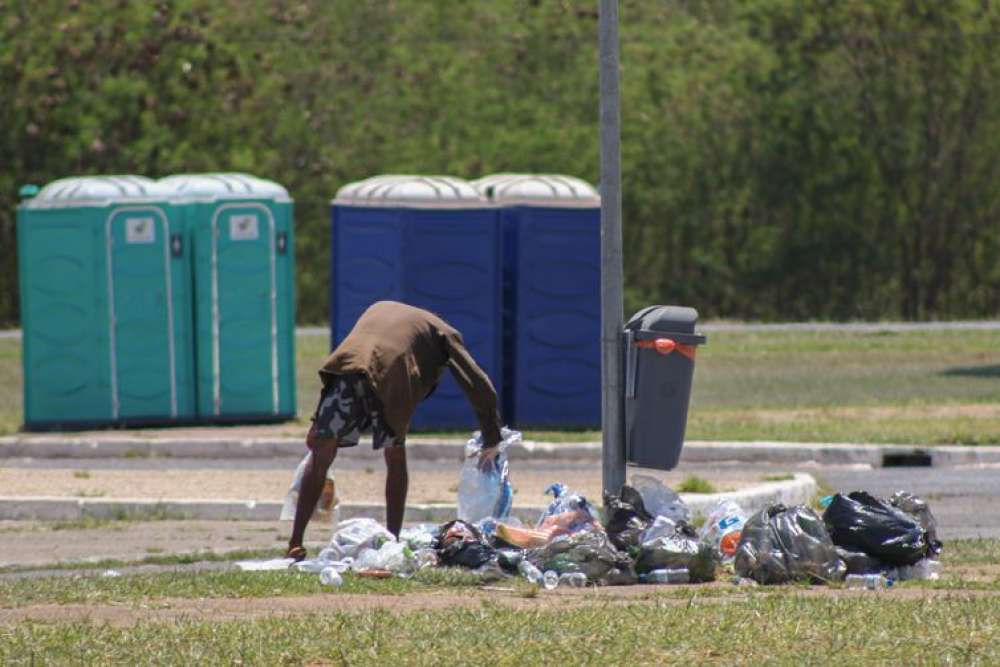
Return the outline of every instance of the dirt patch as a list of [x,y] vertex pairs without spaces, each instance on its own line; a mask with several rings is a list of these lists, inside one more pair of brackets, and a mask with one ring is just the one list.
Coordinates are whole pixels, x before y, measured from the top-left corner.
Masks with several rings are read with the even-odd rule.
[[[10,565],[40,567],[50,564],[109,559],[136,561],[148,556],[242,549],[278,549],[286,545],[291,522],[193,521],[113,521],[96,528],[73,528],[73,524],[51,524],[40,522],[10,522],[0,534],[0,565]],[[329,528],[313,524],[307,533],[308,543],[321,544],[329,541]],[[58,531],[51,528],[59,525],[69,526]]]
[[[165,598],[128,604],[41,604],[0,610],[0,625],[29,621],[50,623],[89,622],[119,626],[131,626],[138,622],[223,621],[247,620],[261,617],[288,616],[320,612],[338,612],[357,613],[375,610],[386,610],[399,614],[450,609],[473,609],[493,605],[516,610],[545,610],[628,604],[646,602],[662,605],[703,605],[740,603],[757,594],[766,594],[780,589],[757,589],[737,592],[728,584],[720,582],[710,586],[689,589],[693,597],[661,595],[668,591],[676,594],[677,588],[637,586],[548,591],[531,598],[506,587],[473,590],[424,592],[395,595],[330,593],[317,595],[259,598],[179,599]],[[879,594],[905,600],[965,597],[1000,597],[1000,591],[951,591],[909,588]],[[807,597],[844,597],[873,595],[866,591],[814,587],[795,591],[793,595]],[[723,595],[711,594],[712,588],[732,591]],[[704,590],[710,594],[698,597],[698,590]]]

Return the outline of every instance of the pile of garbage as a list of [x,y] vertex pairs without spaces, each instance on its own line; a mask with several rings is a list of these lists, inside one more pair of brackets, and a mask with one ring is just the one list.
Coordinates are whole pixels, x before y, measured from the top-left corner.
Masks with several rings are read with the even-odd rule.
[[774,504],[751,517],[744,526],[733,563],[736,574],[758,584],[776,584],[805,580],[820,583],[846,582],[849,588],[881,589],[892,586],[894,582],[915,579],[937,579],[942,571],[939,559],[943,544],[937,539],[936,522],[925,500],[901,490],[888,499],[877,498],[864,490],[823,498],[825,508],[822,517],[806,506],[788,507]]
[[532,527],[508,515],[486,516],[474,522],[461,518],[440,525],[422,524],[402,530],[398,540],[374,519],[353,519],[341,522],[328,547],[315,558],[290,565],[295,570],[318,574],[325,585],[339,585],[346,571],[369,577],[408,577],[427,567],[460,567],[486,575],[521,577],[548,590],[559,586],[580,587],[590,584],[681,583],[714,581],[721,558],[731,558],[735,550],[734,531],[738,532],[745,518],[734,503],[723,503],[700,533],[692,526],[690,512],[678,495],[653,477],[636,476],[631,486],[624,486],[618,496],[606,496],[604,518],[585,497],[558,483],[545,490],[553,499]]
[[825,497],[822,517],[807,506],[772,505],[750,516],[734,501],[722,500],[697,530],[690,511],[678,495],[653,476],[637,475],[615,495],[605,494],[601,513],[585,497],[557,482],[545,490],[553,499],[531,527],[510,516],[513,493],[509,478],[507,448],[520,440],[520,432],[503,429],[499,453],[490,469],[480,470],[477,455],[482,443],[478,433],[468,441],[458,487],[458,518],[442,525],[422,524],[402,530],[398,539],[374,519],[361,518],[340,522],[328,546],[313,559],[295,563],[279,560],[247,564],[246,569],[292,569],[319,575],[323,584],[340,586],[344,571],[370,577],[408,577],[429,567],[458,567],[488,575],[520,577],[545,588],[644,583],[697,583],[714,581],[719,572],[731,572],[739,585],[765,585],[804,581],[827,584],[846,581],[849,587],[883,588],[898,580],[938,578],[941,568],[937,557],[942,547],[936,533],[936,522],[925,501],[904,491],[884,500],[862,491]]

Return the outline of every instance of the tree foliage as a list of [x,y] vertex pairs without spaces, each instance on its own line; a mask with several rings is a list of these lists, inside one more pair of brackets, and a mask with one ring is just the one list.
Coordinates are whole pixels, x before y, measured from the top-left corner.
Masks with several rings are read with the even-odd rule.
[[[680,0],[669,2],[622,1],[624,226],[627,306],[667,301],[695,305],[707,316],[772,319],[993,317],[1000,308],[1000,57],[1000,4],[992,0]],[[598,181],[597,3],[589,0],[517,0],[429,2],[425,0],[166,0],[154,1],[0,0],[0,322],[18,320],[13,212],[19,184],[87,173],[137,173],[156,177],[179,172],[240,169],[279,181],[296,197],[299,313],[305,323],[326,318],[329,199],[346,182],[385,172],[446,173],[469,177],[500,171],[564,172]]]

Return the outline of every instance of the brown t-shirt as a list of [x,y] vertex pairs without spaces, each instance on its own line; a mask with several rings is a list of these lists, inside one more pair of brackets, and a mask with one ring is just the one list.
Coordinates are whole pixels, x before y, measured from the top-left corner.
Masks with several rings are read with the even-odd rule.
[[367,376],[382,406],[386,423],[399,436],[405,436],[417,404],[433,391],[447,366],[470,402],[478,418],[486,447],[500,442],[500,426],[496,392],[488,377],[476,363],[465,347],[460,333],[441,319],[428,311],[392,301],[380,301],[369,307],[361,316],[352,330],[326,360],[319,372],[325,386],[335,374],[363,373]]

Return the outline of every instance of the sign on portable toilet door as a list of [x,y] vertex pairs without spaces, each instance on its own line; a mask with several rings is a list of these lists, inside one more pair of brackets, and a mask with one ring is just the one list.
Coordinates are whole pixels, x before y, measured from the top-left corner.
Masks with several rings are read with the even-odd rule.
[[259,237],[258,220],[256,215],[251,214],[247,215],[235,215],[230,218],[230,240],[235,241],[246,241],[257,240]]
[[126,242],[130,244],[151,243],[155,243],[155,227],[153,218],[149,217],[144,217],[140,218],[128,218],[126,221]]

